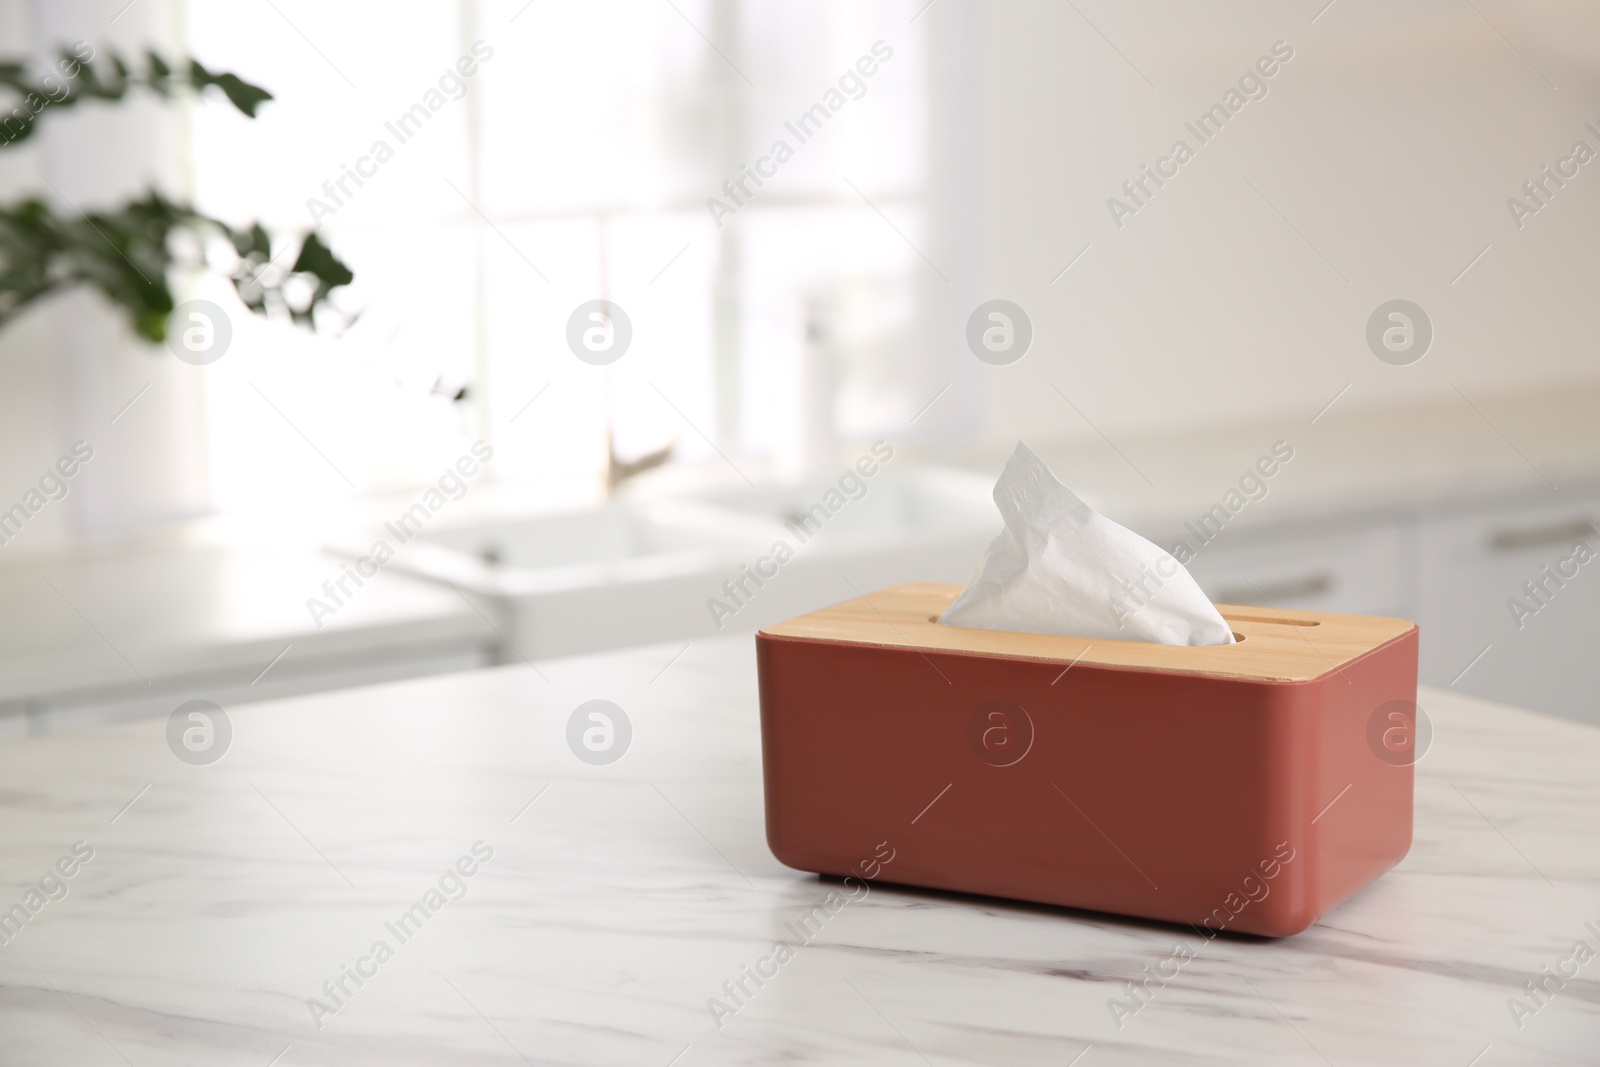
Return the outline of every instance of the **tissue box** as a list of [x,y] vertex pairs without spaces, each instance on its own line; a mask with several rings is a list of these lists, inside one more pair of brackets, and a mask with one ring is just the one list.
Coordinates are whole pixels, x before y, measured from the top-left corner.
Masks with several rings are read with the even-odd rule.
[[935,621],[961,591],[957,585],[923,583],[892,587],[764,629],[757,635],[767,835],[774,856],[795,869],[1087,909],[1268,936],[1297,934],[1402,859],[1411,843],[1417,627],[1399,619],[1218,605],[1239,640],[1230,646],[1189,647],[947,627]]

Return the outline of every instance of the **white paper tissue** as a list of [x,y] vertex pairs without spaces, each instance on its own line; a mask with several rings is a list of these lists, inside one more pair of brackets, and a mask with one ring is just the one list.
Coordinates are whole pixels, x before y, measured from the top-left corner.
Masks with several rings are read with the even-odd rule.
[[1006,526],[987,549],[971,582],[938,621],[953,626],[1195,646],[1233,643],[1232,631],[1181,563],[1154,544],[1094,511],[1058,480],[1031,449],[1019,442],[994,488],[993,497]]

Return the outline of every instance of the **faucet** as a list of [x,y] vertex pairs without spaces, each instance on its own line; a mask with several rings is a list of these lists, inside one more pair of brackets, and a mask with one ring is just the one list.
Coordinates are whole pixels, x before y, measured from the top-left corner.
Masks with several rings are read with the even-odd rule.
[[669,460],[679,440],[674,438],[660,448],[632,460],[622,460],[615,449],[612,429],[608,426],[606,432],[607,453],[606,476],[607,493],[614,493],[619,486],[629,479],[664,464]]

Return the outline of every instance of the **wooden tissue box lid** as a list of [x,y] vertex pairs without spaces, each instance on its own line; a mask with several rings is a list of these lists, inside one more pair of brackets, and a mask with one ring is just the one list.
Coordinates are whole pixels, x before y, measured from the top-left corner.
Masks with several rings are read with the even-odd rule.
[[950,652],[1277,682],[1311,681],[1338,670],[1359,657],[1416,629],[1412,622],[1395,618],[1224,605],[1216,606],[1239,640],[1231,645],[1199,647],[942,626],[936,621],[961,592],[963,586],[946,583],[910,583],[888,587],[760,630],[768,636],[934,651]]

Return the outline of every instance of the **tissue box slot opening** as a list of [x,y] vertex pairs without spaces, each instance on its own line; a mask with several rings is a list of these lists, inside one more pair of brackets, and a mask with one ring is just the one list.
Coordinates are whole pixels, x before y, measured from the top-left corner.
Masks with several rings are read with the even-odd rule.
[[[1223,618],[1228,621],[1308,627],[1320,626],[1321,622],[1314,620],[1292,619],[1284,617],[1269,617],[1239,614],[1223,613]],[[1239,639],[1236,633],[1235,638]]]
[[[1273,620],[1261,619],[1245,616],[1232,616],[1224,615],[1223,618],[1229,620],[1236,619],[1249,622],[1277,622],[1282,621],[1292,625],[1306,625],[1313,626],[1320,624],[1316,622],[1302,622],[1294,620]],[[1232,635],[1236,644],[1246,641],[1246,635],[1233,630]],[[932,615],[928,617],[928,623],[937,624],[941,615]],[[1188,647],[1190,646],[1163,646],[1177,648]]]

